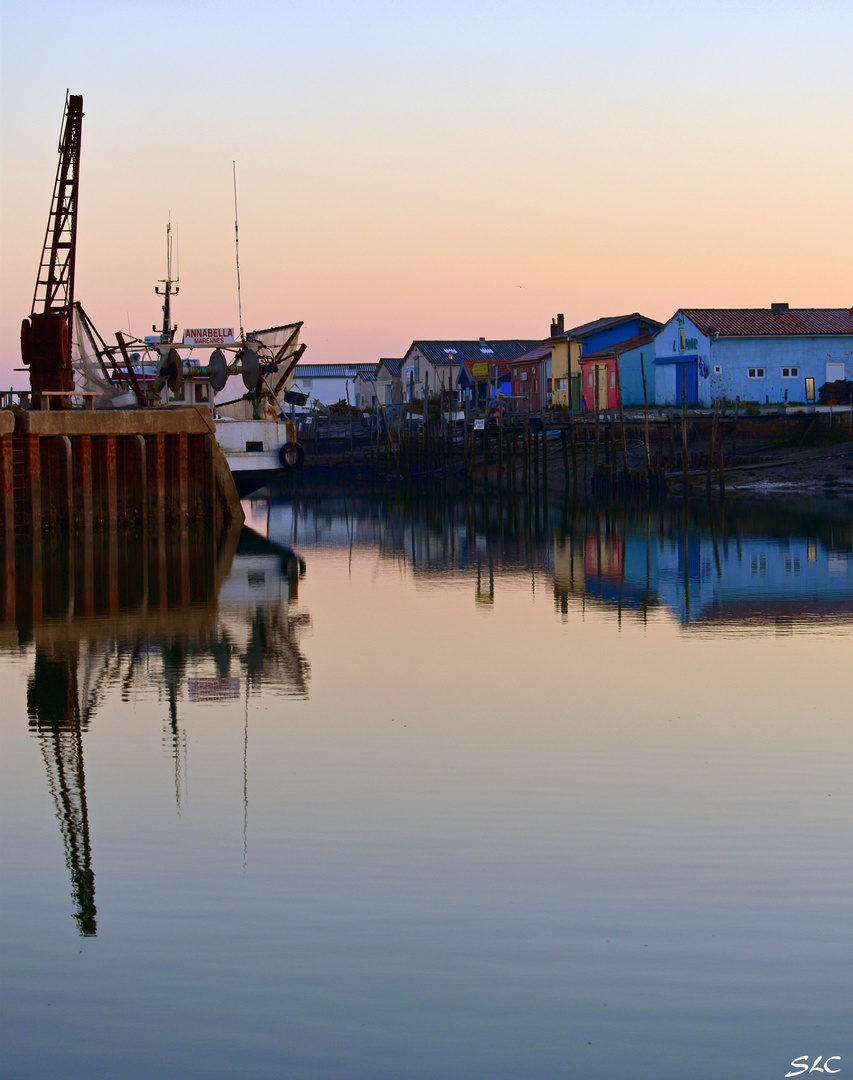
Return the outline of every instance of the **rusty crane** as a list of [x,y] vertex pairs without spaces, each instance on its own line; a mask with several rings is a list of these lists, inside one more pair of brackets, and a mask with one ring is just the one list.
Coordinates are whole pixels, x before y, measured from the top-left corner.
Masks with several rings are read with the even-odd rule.
[[23,363],[29,367],[33,408],[42,408],[44,396],[48,398],[45,404],[52,408],[70,407],[74,383],[71,359],[78,194],[83,100],[81,95],[66,94],[66,99],[59,148],[59,161],[30,317],[22,321],[21,344]]

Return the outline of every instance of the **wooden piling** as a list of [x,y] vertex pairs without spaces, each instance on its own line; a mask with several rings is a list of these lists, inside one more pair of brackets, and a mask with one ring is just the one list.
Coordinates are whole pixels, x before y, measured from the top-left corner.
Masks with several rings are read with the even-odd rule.
[[577,459],[576,435],[574,411],[570,406],[569,419],[569,427],[572,467],[572,491],[574,496],[577,497],[578,491]]
[[689,493],[687,445],[687,404],[686,400],[687,394],[687,372],[686,365],[682,365],[682,404],[681,427],[682,453],[682,466],[683,494],[686,499]]
[[629,471],[627,449],[623,404],[621,388],[621,381],[619,355],[617,350],[615,360],[615,365],[618,400],[619,419],[621,435],[623,466],[623,475],[627,479]]
[[642,378],[644,402],[644,437],[646,461],[647,481],[651,486],[651,475],[652,475],[649,436],[649,417],[647,385],[645,373],[644,360],[643,352],[641,350],[640,357],[641,374]]
[[706,484],[706,493],[710,496],[713,466],[715,455],[715,448],[717,433],[719,401],[715,399],[713,409],[710,437],[710,441],[707,459]]

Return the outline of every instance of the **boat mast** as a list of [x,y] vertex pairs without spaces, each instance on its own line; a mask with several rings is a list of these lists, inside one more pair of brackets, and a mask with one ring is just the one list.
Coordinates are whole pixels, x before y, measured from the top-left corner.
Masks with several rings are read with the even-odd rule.
[[[173,279],[171,271],[171,223],[170,218],[167,225],[167,274],[166,279],[159,279],[164,286],[162,291],[155,286],[155,294],[164,297],[163,312],[163,320],[161,334],[161,342],[173,342],[176,326],[172,326],[171,321],[170,300],[172,295],[176,295],[180,292],[177,284],[178,278]],[[157,326],[152,326],[152,330],[157,331]]]

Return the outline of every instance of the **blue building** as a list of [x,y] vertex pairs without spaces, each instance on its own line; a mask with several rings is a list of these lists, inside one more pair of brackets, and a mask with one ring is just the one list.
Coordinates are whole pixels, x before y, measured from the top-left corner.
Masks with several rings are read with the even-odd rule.
[[615,409],[621,406],[642,406],[647,401],[654,404],[655,384],[655,348],[652,333],[648,331],[610,346],[581,354],[580,363],[582,374],[584,408],[588,410],[601,409]]
[[655,337],[655,402],[659,405],[681,405],[686,394],[686,405],[710,406],[717,399],[755,402],[759,404],[815,401],[820,388],[824,383],[853,379],[853,311],[846,309],[792,309],[780,302],[767,309],[679,309]]
[[[593,353],[608,349],[628,340],[644,338],[657,332],[662,324],[635,311],[626,315],[602,318],[565,330],[563,314],[559,314],[552,324],[550,334],[553,404],[580,410],[582,396],[587,408],[592,408],[596,382],[595,369],[591,368],[584,374],[580,360]],[[598,372],[599,408],[611,407],[606,403],[616,390],[614,367],[610,366],[606,371]],[[588,382],[592,373],[593,383]],[[650,372],[648,378],[651,383],[652,377]]]

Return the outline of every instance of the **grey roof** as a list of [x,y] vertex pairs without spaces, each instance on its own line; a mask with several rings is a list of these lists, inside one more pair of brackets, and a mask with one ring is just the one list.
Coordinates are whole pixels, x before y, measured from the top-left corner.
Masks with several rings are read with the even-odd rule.
[[379,366],[385,365],[390,375],[394,377],[401,375],[403,359],[401,358],[381,358],[376,368],[378,374]]
[[298,364],[294,370],[293,377],[296,382],[301,378],[353,378],[362,373],[375,371],[376,365],[372,363],[355,363],[353,364]]
[[461,366],[464,361],[497,363],[510,361],[541,344],[542,339],[530,340],[495,340],[482,339],[478,340],[455,341],[451,340],[439,341],[415,340],[409,348],[417,347],[427,360],[435,367],[452,364]]

